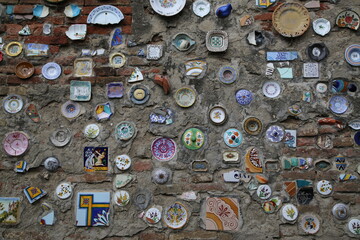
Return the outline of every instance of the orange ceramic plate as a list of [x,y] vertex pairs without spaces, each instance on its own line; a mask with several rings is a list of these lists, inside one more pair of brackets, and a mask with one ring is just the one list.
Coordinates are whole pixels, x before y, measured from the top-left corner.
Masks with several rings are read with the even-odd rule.
[[295,37],[300,36],[309,28],[310,24],[310,18],[308,10],[302,5],[298,3],[285,3],[280,5],[274,12],[272,19],[274,28],[282,35],[286,37]]

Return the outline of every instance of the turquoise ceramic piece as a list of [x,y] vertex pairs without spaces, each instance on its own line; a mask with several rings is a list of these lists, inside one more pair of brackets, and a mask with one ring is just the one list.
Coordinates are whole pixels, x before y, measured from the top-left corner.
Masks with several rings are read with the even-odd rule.
[[223,5],[221,6],[216,9],[216,15],[220,18],[224,18],[230,15],[232,9],[232,5],[229,3],[225,5]]
[[172,44],[177,50],[182,51],[186,51],[188,50],[196,43],[190,36],[185,33],[180,33],[176,35],[175,35],[172,41]]

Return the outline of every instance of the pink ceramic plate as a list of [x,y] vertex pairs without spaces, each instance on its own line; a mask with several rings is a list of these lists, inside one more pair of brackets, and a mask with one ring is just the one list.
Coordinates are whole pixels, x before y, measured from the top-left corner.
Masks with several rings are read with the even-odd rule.
[[26,152],[29,146],[29,139],[27,135],[25,133],[15,131],[17,132],[14,132],[8,133],[3,141],[3,147],[6,153],[11,156],[19,156]]

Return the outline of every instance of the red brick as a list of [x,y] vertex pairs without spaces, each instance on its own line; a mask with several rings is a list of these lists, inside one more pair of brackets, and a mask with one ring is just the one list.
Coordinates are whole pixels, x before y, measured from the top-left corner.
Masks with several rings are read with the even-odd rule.
[[320,3],[320,10],[326,10],[330,9],[330,8],[327,3]]
[[272,14],[274,13],[268,12],[266,13],[265,13],[258,15],[254,16],[254,19],[257,20],[265,21],[272,20]]
[[53,54],[58,53],[60,51],[60,47],[58,46],[50,45],[49,48],[50,53]]
[[297,130],[297,136],[301,137],[302,136],[315,136],[319,133],[317,124],[313,123],[310,123],[306,124]]
[[157,240],[165,240],[165,233],[156,233],[148,232],[144,232],[139,235],[139,237],[140,239],[145,240],[152,240],[156,239]]
[[95,63],[108,64],[109,62],[109,57],[107,56],[97,56],[93,58],[93,60]]
[[298,137],[297,140],[297,145],[298,147],[305,146],[312,146],[316,145],[316,138],[314,137]]
[[134,68],[119,68],[121,69],[117,69],[117,75],[124,76],[130,76],[134,70]]
[[[131,1],[132,0],[109,0],[105,2],[107,3],[105,4],[116,5],[130,5]],[[86,6],[98,6],[99,4],[99,0],[86,0],[85,3]]]
[[348,203],[359,203],[360,199],[360,196],[354,195],[356,194],[342,193],[333,193],[332,198],[335,200],[340,200],[341,202]]
[[43,24],[33,24],[29,25],[31,31],[31,35],[36,36],[42,35],[43,33]]
[[334,126],[328,125],[321,125],[319,128],[319,134],[335,133],[337,133],[340,129]]
[[73,70],[72,72],[72,69],[68,68],[63,68],[63,73],[66,75],[72,74]]
[[121,25],[131,25],[132,23],[132,16],[124,16],[124,18],[121,22]]
[[318,158],[328,158],[336,156],[343,152],[343,150],[339,151],[339,149],[327,149],[325,150],[314,147],[298,147],[294,150],[293,150],[289,148],[283,148],[282,150],[282,154],[294,154],[297,156],[307,157]]
[[89,16],[85,16],[83,15],[72,19],[67,19],[66,22],[68,24],[86,24],[87,22],[87,17]]
[[115,76],[116,74],[116,69],[115,69],[111,67],[96,67],[98,68],[94,68],[95,74],[97,76]]
[[132,34],[132,27],[128,25],[124,26],[122,26],[122,32],[125,34]]
[[131,57],[129,57],[128,60],[129,65],[136,66],[140,66],[149,65],[149,62],[144,58],[133,56]]
[[126,15],[124,14],[128,15],[131,15],[132,13],[132,7],[128,6],[124,7],[125,6],[122,6],[118,7],[123,14]]
[[33,10],[34,6],[32,5],[15,5],[14,8],[14,14],[32,14],[33,12]]
[[34,84],[43,82],[43,81],[40,77],[36,76],[32,76],[32,77],[28,79],[24,79],[24,80],[19,78],[15,75],[10,75],[8,76],[7,77],[7,84],[12,85],[29,84]]
[[280,0],[278,1],[274,4],[269,7],[268,10],[268,11],[273,12],[280,4],[284,3],[284,0]]
[[0,0],[0,3],[3,4],[17,4],[18,2],[18,0]]
[[359,157],[360,153],[360,150],[358,149],[353,148],[349,148],[344,151],[343,149],[341,153],[342,154],[346,157]]
[[18,33],[23,27],[21,25],[17,24],[6,24],[6,34],[9,35],[18,35]]
[[89,174],[76,175],[67,177],[66,181],[71,182],[77,182],[94,183],[111,182],[111,175],[110,175],[106,173],[87,173]]
[[141,71],[143,74],[150,73],[160,73],[163,71],[161,69],[157,68],[153,68],[153,69]]
[[36,75],[40,75],[42,72],[42,67],[38,66],[36,67],[35,68],[34,74]]
[[68,29],[68,27],[62,26],[61,27],[57,27],[53,28],[53,34],[56,36],[61,36],[66,35],[65,33]]
[[349,137],[337,137],[333,139],[333,147],[352,147],[354,144],[353,138]]
[[60,65],[69,66],[73,66],[74,64],[74,62],[76,58],[76,56],[59,56],[61,57],[56,57],[54,60],[54,62],[58,63]]
[[108,26],[91,25],[88,25],[87,28],[87,33],[90,34],[110,34],[113,30],[115,28]]
[[6,25],[5,24],[1,24],[0,27],[0,33],[5,33],[6,31]]
[[263,30],[267,31],[271,31],[272,29],[272,22],[261,22],[260,25],[261,25]]
[[153,166],[151,160],[143,160],[141,161],[136,161],[133,166],[132,169],[137,172],[149,171],[151,170]]
[[55,25],[63,25],[65,22],[65,17],[60,17],[48,16],[47,18],[46,16],[46,21],[51,23]]
[[334,191],[337,192],[360,192],[360,186],[358,182],[342,182],[338,183],[335,183],[334,187]]
[[189,184],[184,186],[184,190],[187,191],[191,190],[194,191],[204,192],[211,191],[220,191],[224,192],[229,190],[225,183],[195,183],[193,184]]
[[65,35],[61,35],[63,36],[30,36],[26,38],[25,43],[35,43],[59,45],[65,45],[69,43],[69,40],[67,36]]
[[13,67],[5,66],[0,66],[0,73],[5,74],[14,74],[14,69]]

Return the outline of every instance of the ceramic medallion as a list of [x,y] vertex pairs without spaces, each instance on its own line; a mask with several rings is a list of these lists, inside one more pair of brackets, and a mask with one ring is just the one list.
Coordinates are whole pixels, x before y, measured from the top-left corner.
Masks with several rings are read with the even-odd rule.
[[203,132],[200,129],[196,128],[189,128],[183,133],[182,138],[182,142],[185,147],[192,150],[196,150],[202,147],[205,141],[205,136]]
[[232,147],[237,147],[241,145],[243,141],[243,137],[240,131],[236,129],[232,128],[227,130],[226,130],[223,136],[224,141],[227,146]]
[[158,138],[154,140],[151,146],[151,150],[154,157],[156,159],[160,161],[168,161],[172,159],[175,156],[176,152],[176,144],[172,139],[168,138]]
[[57,186],[56,190],[56,194],[59,199],[66,199],[70,197],[71,197],[72,193],[72,187],[70,183],[64,182],[62,183],[61,183]]
[[116,139],[124,141],[128,140],[135,136],[136,136],[137,130],[134,123],[133,122],[123,121],[118,124],[115,129],[115,135]]
[[123,155],[119,155],[115,157],[115,163],[118,169],[121,170],[126,170],[130,168],[132,162],[130,157],[128,155],[124,154]]
[[164,214],[163,220],[167,226],[173,229],[179,229],[183,227],[187,222],[189,217],[188,213],[184,205],[178,202],[175,202],[175,203],[169,206],[165,209]]
[[246,154],[245,157],[245,161],[246,171],[250,173],[259,173],[263,172],[263,169],[262,156],[260,152],[257,148],[253,147],[248,149]]
[[320,222],[318,218],[318,217],[313,214],[309,213],[305,213],[301,218],[299,223],[302,230],[306,233],[311,234],[315,234],[319,231],[320,227]]

